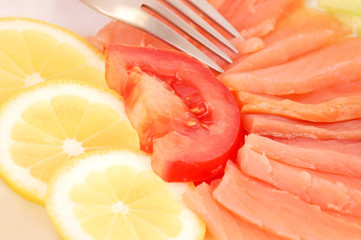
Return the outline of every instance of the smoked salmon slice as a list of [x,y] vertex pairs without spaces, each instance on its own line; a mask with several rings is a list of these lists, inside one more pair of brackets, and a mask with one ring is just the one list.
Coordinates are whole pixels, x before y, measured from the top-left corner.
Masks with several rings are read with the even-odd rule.
[[316,91],[308,93],[302,94],[298,94],[283,96],[283,98],[286,98],[291,100],[294,101],[305,104],[317,104],[325,102],[339,98],[343,98],[355,96],[360,96],[361,94],[361,75],[358,80],[345,84],[338,84],[331,87],[326,88]]
[[224,75],[221,79],[228,87],[235,91],[243,91],[262,94],[277,95],[284,95],[308,93],[314,91],[333,86],[337,84],[345,84],[360,79],[361,73],[361,38],[348,38],[342,41],[309,53],[283,64],[275,66],[247,72],[240,72]]
[[207,230],[214,239],[232,240],[236,240],[237,236],[243,234],[240,232],[235,219],[230,212],[224,208],[215,201],[212,196],[212,191],[209,185],[205,183],[202,183],[193,190],[186,191],[183,195],[183,199],[188,207],[193,211],[205,222]]
[[361,177],[361,141],[322,140],[317,140],[301,138],[295,139],[272,139],[254,134],[251,134],[246,137],[245,144],[249,146],[254,151],[269,158],[285,164],[317,171],[352,177]]
[[237,72],[244,72],[281,64],[286,62],[291,59],[331,43],[351,33],[349,27],[341,23],[332,15],[315,9],[307,8],[302,8],[293,14],[292,14],[277,26],[276,30],[268,35],[263,40],[265,45],[264,49],[256,53],[242,57],[239,57],[222,76]]
[[[249,176],[260,180],[300,197],[304,201],[317,205],[324,209],[332,210],[351,215],[361,218],[361,178],[352,178],[331,174],[318,172],[311,170],[295,167],[281,163],[270,158],[263,154],[256,152],[251,149],[252,145],[246,143],[240,150],[238,156],[238,162],[242,172]],[[327,158],[327,155],[323,157]]]
[[265,44],[269,44],[274,43],[289,37],[295,35],[302,33],[306,33],[309,31],[329,29],[335,32],[335,38],[344,38],[346,35],[351,34],[351,30],[349,26],[344,24],[332,15],[326,12],[314,8],[302,7],[290,14],[282,21],[278,24],[276,29],[272,33],[268,35],[263,38]]
[[278,190],[269,185],[248,177],[241,172],[233,163],[229,162],[224,176],[217,188],[213,192],[213,196],[224,206],[236,215],[245,220],[258,226],[266,231],[271,232],[285,239],[294,240],[299,240],[303,239],[312,240],[359,240],[361,235],[361,228],[358,224],[346,221],[324,212],[317,206],[307,203],[296,196],[285,191]]
[[247,132],[251,133],[255,133],[263,136],[267,136],[283,138],[295,138],[300,137],[316,139],[330,140],[334,139],[355,140],[361,140],[361,119],[351,120],[342,122],[328,123],[316,123],[292,119],[275,115],[265,114],[245,114],[242,118],[242,125]]
[[262,230],[258,227],[241,219],[233,214],[214,199],[212,195],[213,187],[205,183],[202,183],[193,190],[189,190],[183,194],[183,199],[189,208],[202,218],[206,225],[207,230],[215,240],[245,240],[249,239],[266,240],[279,240],[281,239]]
[[247,39],[251,37],[262,37],[274,30],[277,23],[287,15],[303,4],[304,0],[266,0],[268,1],[260,0],[225,0],[222,5],[218,7],[218,11],[239,31],[243,37]]
[[[264,42],[259,38],[251,38],[246,40],[242,40],[237,38],[233,41],[231,40],[233,45],[236,47],[239,52],[239,54],[247,54],[251,53],[256,52],[264,48]],[[237,58],[237,57],[238,56],[234,57]]]
[[[313,104],[311,103],[303,103],[301,99],[297,99],[294,96],[295,101],[289,98],[285,98],[273,96],[256,94],[240,91],[236,92],[236,98],[241,108],[241,113],[258,113],[271,114],[302,120],[314,122],[334,122],[358,119],[361,118],[361,95],[355,95],[339,97],[323,102]],[[302,100],[307,100],[307,98]]]
[[[281,40],[267,47],[262,50],[248,56],[239,58],[231,66],[220,78],[227,84],[226,76],[235,73],[241,72],[245,72],[276,65],[284,63],[293,58],[302,54],[321,47],[330,42],[334,35],[334,33],[332,30],[324,29],[323,30],[311,31],[301,34],[289,37],[289,38]],[[294,46],[299,46],[302,45],[302,48]],[[233,85],[229,87],[233,88]]]

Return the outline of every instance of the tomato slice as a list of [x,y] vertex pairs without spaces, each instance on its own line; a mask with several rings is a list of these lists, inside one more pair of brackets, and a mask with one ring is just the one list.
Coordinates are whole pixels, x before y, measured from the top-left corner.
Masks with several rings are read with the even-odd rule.
[[218,175],[223,172],[223,168],[228,160],[236,155],[241,137],[240,130],[240,112],[235,99],[231,93],[213,74],[210,70],[196,60],[181,52],[119,45],[110,45],[107,51],[106,62],[106,79],[109,87],[115,90],[123,96],[126,112],[131,122],[138,132],[142,149],[147,152],[152,152],[152,169],[166,181],[201,181]]

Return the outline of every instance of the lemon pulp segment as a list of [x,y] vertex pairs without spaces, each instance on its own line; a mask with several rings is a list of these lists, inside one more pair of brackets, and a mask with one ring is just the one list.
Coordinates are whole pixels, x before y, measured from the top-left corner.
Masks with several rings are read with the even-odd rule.
[[93,150],[127,147],[132,148],[138,148],[138,138],[137,134],[126,117],[121,100],[112,92],[71,81],[53,81],[34,86],[10,99],[0,114],[0,129],[4,135],[0,139],[2,144],[0,154],[3,155],[1,164],[5,178],[11,183],[16,182],[16,186],[23,188],[24,194],[40,201],[45,194],[47,182],[54,172],[71,157]]
[[104,73],[104,60],[102,56],[82,38],[67,30],[48,23],[31,19],[21,18],[0,18],[0,103],[19,90],[26,87],[51,79],[71,79],[89,81],[100,85],[105,86]]
[[47,198],[47,209],[59,231],[64,235],[65,239],[114,240],[120,239],[135,240],[171,240],[175,239],[200,240],[204,234],[204,227],[201,222],[190,210],[186,209],[181,200],[181,195],[188,186],[180,183],[166,183],[151,170],[149,156],[127,150],[110,150],[85,154],[73,159],[54,176],[51,181]]

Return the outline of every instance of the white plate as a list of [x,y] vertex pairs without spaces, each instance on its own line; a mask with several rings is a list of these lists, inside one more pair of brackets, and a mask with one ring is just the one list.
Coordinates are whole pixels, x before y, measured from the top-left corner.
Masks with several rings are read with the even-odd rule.
[[[0,0],[0,17],[28,17],[46,21],[71,30],[79,35],[84,36],[95,35],[98,30],[107,23],[110,22],[110,18],[102,15],[89,8],[77,0]],[[0,240],[59,240],[61,239],[55,230],[44,208],[35,204],[29,202],[15,193],[0,179]]]

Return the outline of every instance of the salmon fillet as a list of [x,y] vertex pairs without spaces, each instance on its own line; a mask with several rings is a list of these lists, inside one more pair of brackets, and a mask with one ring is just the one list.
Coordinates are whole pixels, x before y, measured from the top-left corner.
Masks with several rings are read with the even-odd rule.
[[242,116],[242,125],[247,132],[252,133],[256,133],[263,136],[267,136],[292,139],[291,138],[303,137],[307,138],[329,140],[335,139],[354,140],[361,140],[361,119],[345,121],[344,122],[326,123],[316,123],[292,119],[275,115],[261,114],[246,114]]
[[269,158],[288,165],[329,173],[352,177],[361,177],[361,141],[322,140],[304,139],[272,139],[254,134],[251,134],[246,137],[246,144],[250,145],[250,148],[254,151]]
[[309,204],[297,197],[285,191],[282,191],[256,180],[250,178],[243,174],[233,163],[229,163],[226,168],[226,172],[218,187],[214,190],[213,195],[222,205],[241,218],[258,226],[263,229],[286,239],[295,240],[301,240],[305,239],[310,240],[359,240],[361,235],[361,227],[355,223],[349,222],[324,212],[317,206]]
[[202,183],[193,190],[188,190],[183,196],[183,198],[188,208],[189,208],[202,218],[206,225],[207,229],[212,237],[216,240],[248,240],[252,239],[257,240],[279,240],[281,239],[262,230],[254,225],[244,221],[229,211],[216,201],[212,196],[213,188],[206,183]]
[[244,72],[281,64],[286,62],[291,59],[331,43],[351,33],[351,29],[337,20],[336,18],[329,14],[315,9],[307,8],[302,8],[280,23],[276,30],[268,35],[263,40],[265,45],[264,49],[256,53],[242,57],[239,57],[223,75],[221,75],[221,79],[228,74],[239,72]]
[[[248,144],[246,143],[240,150],[238,156],[238,162],[242,172],[250,176],[270,184],[278,188],[289,192],[299,197],[305,201],[319,206],[324,209],[328,209],[355,216],[361,218],[361,178],[354,178],[325,173],[318,172],[311,170],[295,167],[281,163],[270,158],[263,154],[252,150],[252,143]],[[327,158],[327,155],[323,157]]]
[[309,53],[283,64],[275,66],[247,72],[240,72],[224,75],[221,80],[234,91],[243,91],[262,94],[277,95],[284,95],[308,93],[338,84],[345,84],[359,79],[361,74],[361,38],[350,38],[334,44]]

